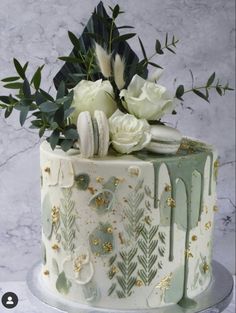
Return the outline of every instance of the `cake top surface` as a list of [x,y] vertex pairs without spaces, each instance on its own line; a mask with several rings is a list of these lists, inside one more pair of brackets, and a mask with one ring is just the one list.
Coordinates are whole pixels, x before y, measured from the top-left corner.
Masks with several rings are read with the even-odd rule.
[[[149,161],[156,160],[165,161],[178,158],[190,158],[194,156],[197,156],[205,154],[210,154],[215,150],[213,146],[195,139],[184,137],[182,140],[179,148],[176,154],[160,154],[154,153],[144,149],[141,151],[133,152],[132,154],[126,155],[118,154],[114,149],[109,149],[108,155],[102,158],[95,157],[88,160],[98,162],[101,161],[115,161],[113,160],[122,161],[133,161],[134,159],[141,162],[144,161]],[[55,150],[52,150],[48,142],[44,140],[41,145],[41,151],[49,154],[54,157],[63,158],[76,159],[80,160],[87,161],[88,159],[82,157],[80,153],[79,149],[70,149],[69,151],[65,152],[57,146]]]

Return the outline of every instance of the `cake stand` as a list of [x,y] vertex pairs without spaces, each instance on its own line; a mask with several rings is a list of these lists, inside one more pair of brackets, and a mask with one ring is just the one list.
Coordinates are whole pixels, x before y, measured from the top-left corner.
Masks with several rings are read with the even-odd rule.
[[113,313],[195,313],[199,312],[206,313],[218,313],[223,311],[229,304],[232,298],[234,284],[232,276],[226,268],[216,261],[213,261],[213,274],[212,281],[208,289],[194,299],[198,302],[197,306],[193,309],[184,309],[177,305],[172,305],[163,308],[139,310],[138,309],[132,310],[117,310],[97,308],[62,299],[56,296],[46,288],[41,277],[41,263],[36,263],[28,273],[27,278],[27,282],[29,297],[31,302],[38,307],[45,313]]

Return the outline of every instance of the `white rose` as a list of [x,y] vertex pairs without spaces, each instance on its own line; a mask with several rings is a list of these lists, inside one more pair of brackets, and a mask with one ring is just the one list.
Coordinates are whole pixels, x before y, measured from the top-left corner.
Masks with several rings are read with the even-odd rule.
[[137,151],[142,149],[151,141],[150,126],[145,119],[138,119],[134,116],[130,114],[124,114],[117,110],[110,118],[109,120],[110,134],[111,142],[115,150],[123,154],[128,154],[133,151]]
[[76,124],[79,113],[83,111],[89,111],[92,115],[95,110],[100,110],[104,112],[108,118],[114,113],[117,108],[116,102],[113,100],[114,94],[112,86],[108,80],[103,81],[101,79],[96,81],[91,81],[83,80],[78,83],[73,89],[74,95],[71,107],[75,108],[70,117],[72,118],[72,122]]
[[138,118],[143,118],[147,120],[158,120],[164,115],[173,111],[174,107],[173,100],[168,96],[166,88],[153,82],[144,80],[144,79],[137,75],[135,75],[129,85],[127,89],[123,89],[120,93],[120,98],[124,97],[123,105],[129,112],[129,113],[134,115]]

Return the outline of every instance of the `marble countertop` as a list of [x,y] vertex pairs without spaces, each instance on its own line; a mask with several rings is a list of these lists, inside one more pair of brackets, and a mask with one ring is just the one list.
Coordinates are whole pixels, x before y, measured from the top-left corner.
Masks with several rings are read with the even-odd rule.
[[[0,282],[0,299],[4,293],[7,292],[11,291],[17,294],[19,301],[18,306],[13,309],[9,310],[4,308],[0,302],[0,312],[3,313],[7,312],[14,313],[42,313],[43,309],[43,313],[62,313],[61,311],[48,308],[44,305],[40,305],[37,301],[36,303],[38,304],[33,303],[30,296],[26,283],[22,281],[13,281],[9,282]],[[232,300],[230,304],[223,312],[224,313],[235,313],[235,284],[234,286],[234,295]],[[234,282],[235,280],[235,275],[234,277]]]

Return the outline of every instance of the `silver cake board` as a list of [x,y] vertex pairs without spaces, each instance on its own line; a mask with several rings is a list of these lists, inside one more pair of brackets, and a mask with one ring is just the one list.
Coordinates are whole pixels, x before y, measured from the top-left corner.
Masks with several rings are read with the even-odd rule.
[[41,263],[36,263],[28,273],[27,278],[28,293],[31,302],[45,313],[198,313],[218,313],[223,311],[228,306],[232,299],[234,283],[232,276],[226,268],[216,261],[213,261],[213,274],[212,281],[208,289],[193,299],[197,302],[197,306],[191,309],[185,309],[177,305],[172,305],[162,308],[153,309],[117,310],[97,308],[62,299],[54,294],[46,288],[41,275]]

